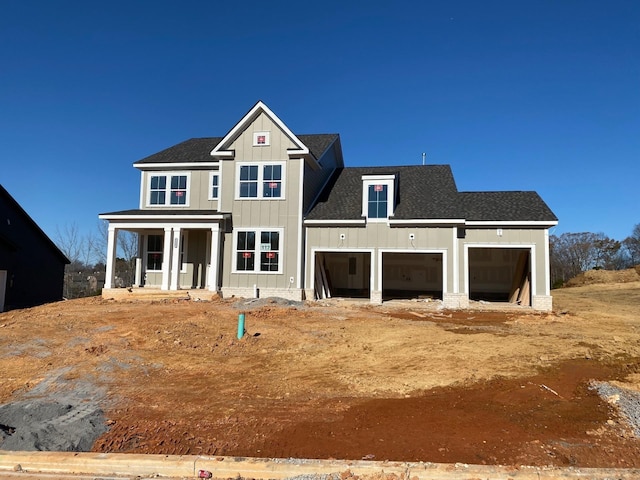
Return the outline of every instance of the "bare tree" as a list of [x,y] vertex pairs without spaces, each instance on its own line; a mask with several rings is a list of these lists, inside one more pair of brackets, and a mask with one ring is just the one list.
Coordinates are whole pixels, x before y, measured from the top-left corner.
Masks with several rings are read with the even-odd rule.
[[630,266],[634,266],[640,264],[640,223],[635,225],[630,236],[623,240],[623,245],[629,257]]

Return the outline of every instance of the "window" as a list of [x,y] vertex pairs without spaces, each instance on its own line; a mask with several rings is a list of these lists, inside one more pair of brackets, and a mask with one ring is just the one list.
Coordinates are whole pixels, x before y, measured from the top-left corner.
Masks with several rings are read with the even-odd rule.
[[238,164],[238,176],[237,199],[249,198],[262,199],[284,199],[283,187],[284,181],[284,162],[257,165],[258,164],[254,164],[249,165],[245,164]]
[[254,132],[253,135],[253,146],[269,146],[270,144],[270,132],[266,132],[262,131],[264,132]]
[[152,176],[150,186],[150,205],[164,205],[166,196],[166,176]]
[[215,173],[211,175],[211,184],[210,199],[218,199],[219,197],[219,174]]
[[363,183],[362,214],[369,221],[383,221],[394,215],[395,201],[395,191],[396,187],[395,180],[395,175],[363,175],[362,178]]
[[150,176],[149,190],[148,205],[155,205],[159,206],[170,205],[187,205],[189,176],[185,174],[179,175],[160,174]]
[[[281,257],[280,253],[281,247],[280,241],[281,231],[258,231],[238,231],[236,234],[236,271],[241,272],[280,272],[281,267],[280,261]],[[259,238],[259,244],[255,241]]]
[[282,165],[268,165],[263,167],[263,197],[268,198],[270,197],[277,198],[281,197],[282,171]]
[[147,235],[147,270],[152,271],[158,271],[162,270],[163,244],[163,239],[162,235]]
[[171,176],[171,205],[186,205],[186,190],[187,178],[185,174],[180,176]]
[[237,255],[236,253],[237,270],[242,271],[253,271],[255,262],[255,232],[238,232],[237,239]]
[[240,166],[240,177],[239,188],[240,186],[239,196],[242,198],[257,198],[258,174],[258,166],[253,165],[251,166]]
[[368,218],[387,218],[387,206],[388,202],[387,197],[388,186],[383,184],[368,185]]

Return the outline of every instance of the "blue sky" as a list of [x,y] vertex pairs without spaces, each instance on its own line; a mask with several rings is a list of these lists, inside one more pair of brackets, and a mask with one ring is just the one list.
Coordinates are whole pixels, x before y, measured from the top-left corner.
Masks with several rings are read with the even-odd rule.
[[261,98],[295,133],[340,133],[347,166],[419,164],[424,151],[430,164],[451,164],[459,190],[537,190],[561,221],[553,233],[591,231],[623,240],[640,220],[640,1],[568,1],[435,1],[211,2],[55,1],[5,0],[0,3],[0,182],[47,233],[55,238],[56,230],[75,223],[84,234],[95,231],[99,213],[139,207],[139,173],[131,163],[191,137],[222,136]]

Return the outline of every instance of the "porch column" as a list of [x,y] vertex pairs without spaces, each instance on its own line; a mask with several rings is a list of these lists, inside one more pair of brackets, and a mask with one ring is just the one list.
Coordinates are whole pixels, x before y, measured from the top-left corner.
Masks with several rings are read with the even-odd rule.
[[171,263],[172,267],[170,276],[171,280],[170,286],[170,290],[178,290],[179,284],[179,275],[181,267],[180,262],[181,240],[181,230],[178,226],[178,228],[174,228],[173,233],[172,254]]
[[171,255],[172,251],[171,246],[172,229],[169,227],[165,227],[164,230],[163,256],[162,267],[162,277],[161,290],[169,290],[169,278],[171,267]]
[[218,291],[218,268],[220,237],[219,225],[215,224],[211,229],[210,255],[210,259],[207,282],[209,291]]
[[139,233],[138,238],[138,246],[137,255],[135,261],[135,274],[134,285],[139,287],[143,285],[142,282],[142,259],[144,246],[145,236]]
[[107,248],[106,269],[104,289],[108,289],[113,288],[115,273],[116,245],[117,247],[117,235],[118,229],[110,225],[109,225],[108,229]]

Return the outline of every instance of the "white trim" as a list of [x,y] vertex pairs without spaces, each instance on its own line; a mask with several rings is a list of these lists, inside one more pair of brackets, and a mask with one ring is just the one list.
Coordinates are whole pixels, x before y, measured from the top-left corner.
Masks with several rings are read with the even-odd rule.
[[[191,186],[191,171],[159,171],[157,172],[149,172],[144,186],[145,192],[144,198],[145,204],[145,208],[153,209],[174,208],[178,209],[183,208],[187,208],[190,206]],[[186,177],[186,181],[185,194],[186,198],[184,204],[171,204],[171,181],[173,177],[182,177],[182,176]],[[151,181],[153,177],[161,177],[164,176],[166,184],[164,189],[165,193],[165,203],[161,204],[150,204],[151,190]]]
[[442,290],[443,294],[448,293],[447,288],[447,249],[404,249],[382,248],[378,248],[378,287],[380,292],[382,292],[383,269],[382,256],[383,253],[410,253],[433,254],[442,254]]
[[304,224],[309,226],[318,225],[366,225],[366,220],[362,219],[342,219],[338,220],[304,220]]
[[458,231],[458,227],[454,227],[452,230],[453,241],[452,252],[452,269],[453,289],[452,293],[457,294],[459,293],[459,246]]
[[513,249],[529,249],[530,253],[531,292],[532,299],[537,294],[536,283],[537,279],[536,270],[536,244],[523,243],[521,244],[505,244],[483,243],[464,243],[464,293],[469,297],[469,248],[479,248],[502,249],[508,248]]
[[168,222],[172,222],[176,220],[221,220],[225,218],[225,215],[220,214],[216,215],[191,215],[187,214],[169,215],[164,216],[162,215],[122,215],[100,214],[99,219],[107,220],[111,222],[118,220],[122,221],[133,220],[156,220],[164,225]]
[[346,254],[353,253],[370,253],[370,284],[369,299],[371,299],[371,294],[373,291],[375,279],[375,261],[374,256],[375,252],[375,248],[335,248],[313,247],[311,249],[311,257],[313,261],[307,267],[308,270],[310,268],[311,289],[315,292],[315,276],[316,254],[319,253],[342,253]]
[[[362,216],[366,218],[368,222],[388,222],[395,212],[395,185],[396,175],[362,175]],[[387,185],[387,209],[386,216],[378,218],[379,217],[372,218],[368,217],[368,203],[369,199],[368,195],[369,187],[377,185]]]
[[145,173],[141,171],[140,176],[140,182],[139,203],[139,207],[140,209],[144,208],[145,194]]
[[465,225],[470,226],[493,226],[497,227],[502,226],[546,226],[548,227],[557,225],[559,223],[556,221],[464,221]]
[[219,161],[215,161],[213,162],[195,162],[173,163],[134,163],[133,167],[138,169],[143,172],[147,171],[155,171],[158,169],[162,170],[171,169],[179,169],[190,168],[199,169],[197,168],[205,169],[213,167],[219,167]]
[[[235,195],[235,200],[240,201],[253,201],[258,200],[273,201],[286,200],[286,176],[287,162],[283,161],[268,161],[264,162],[236,162]],[[281,197],[263,197],[264,177],[264,167],[269,166],[275,166],[277,165],[281,166]],[[258,167],[257,190],[257,197],[240,197],[240,169],[244,166],[254,166]]]
[[248,126],[252,122],[259,116],[262,111],[286,136],[290,138],[297,148],[288,150],[289,157],[302,156],[312,164],[316,168],[320,168],[317,160],[313,158],[308,149],[298,137],[286,126],[283,121],[261,101],[258,101],[251,109],[225,136],[212,150],[209,154],[213,157],[221,157],[234,158],[235,152],[226,149]]
[[304,161],[299,161],[300,166],[298,191],[299,197],[299,205],[298,212],[299,218],[297,223],[298,233],[297,237],[296,274],[296,288],[301,289],[302,285],[304,273],[303,264],[303,257],[306,253],[306,246],[304,240],[303,212],[304,200]]
[[551,288],[550,281],[550,257],[549,234],[549,230],[545,228],[544,237],[544,246],[543,251],[545,266],[545,295],[550,296],[550,286]]
[[[239,227],[233,229],[232,240],[233,244],[231,249],[232,255],[231,261],[232,265],[231,273],[236,274],[251,274],[266,275],[283,274],[284,255],[285,255],[284,227],[262,227],[258,228],[250,227]],[[279,248],[278,271],[260,271],[260,237],[263,232],[279,232]],[[255,232],[255,241],[254,252],[256,253],[254,261],[254,270],[237,270],[237,237],[239,232]]]
[[465,223],[464,219],[389,219],[389,225],[418,225],[422,224],[445,225],[456,225],[454,224],[463,225]]

